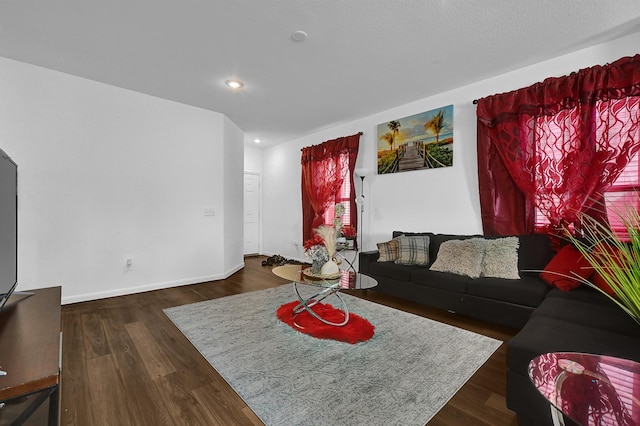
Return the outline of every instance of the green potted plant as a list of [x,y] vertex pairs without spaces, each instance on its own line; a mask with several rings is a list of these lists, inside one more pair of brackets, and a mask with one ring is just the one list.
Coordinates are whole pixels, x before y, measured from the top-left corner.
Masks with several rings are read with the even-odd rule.
[[567,232],[568,239],[584,257],[595,270],[594,277],[598,277],[605,285],[595,285],[593,277],[591,281],[577,276],[573,277],[603,293],[636,321],[640,325],[640,214],[636,208],[628,208],[623,212],[618,213],[628,234],[628,241],[619,237],[606,225],[585,214],[579,215],[581,226],[581,235],[577,236]]

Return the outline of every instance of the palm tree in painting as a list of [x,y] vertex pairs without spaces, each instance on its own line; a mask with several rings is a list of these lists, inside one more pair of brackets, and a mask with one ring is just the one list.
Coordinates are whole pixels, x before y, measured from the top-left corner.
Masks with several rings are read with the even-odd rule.
[[389,144],[391,150],[392,148],[393,150],[394,139],[393,134],[388,132],[380,136],[380,140],[383,140]]
[[424,130],[426,131],[431,130],[436,136],[436,147],[439,142],[439,134],[445,126],[444,114],[444,110],[440,110],[431,120],[424,124]]
[[397,139],[398,134],[399,136],[399,129],[402,125],[398,122],[400,121],[392,120],[394,121],[390,121],[387,125],[390,130],[391,130],[392,138],[392,147],[393,149],[393,144]]

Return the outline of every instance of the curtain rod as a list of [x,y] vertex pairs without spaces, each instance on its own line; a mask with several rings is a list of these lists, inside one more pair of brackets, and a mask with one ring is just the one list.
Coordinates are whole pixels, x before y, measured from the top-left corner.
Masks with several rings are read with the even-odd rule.
[[[358,135],[362,136],[363,134],[363,132],[361,131],[357,133]],[[305,150],[303,149],[305,148],[301,148],[301,151]]]

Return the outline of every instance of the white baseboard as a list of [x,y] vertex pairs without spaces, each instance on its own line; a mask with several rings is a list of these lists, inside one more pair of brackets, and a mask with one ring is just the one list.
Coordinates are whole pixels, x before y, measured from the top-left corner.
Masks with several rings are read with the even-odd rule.
[[144,292],[161,289],[201,283],[205,282],[222,280],[227,278],[244,267],[244,262],[233,267],[224,273],[213,275],[188,278],[179,280],[155,283],[132,287],[127,287],[114,289],[71,296],[64,296],[60,299],[62,304],[68,304],[113,297]]

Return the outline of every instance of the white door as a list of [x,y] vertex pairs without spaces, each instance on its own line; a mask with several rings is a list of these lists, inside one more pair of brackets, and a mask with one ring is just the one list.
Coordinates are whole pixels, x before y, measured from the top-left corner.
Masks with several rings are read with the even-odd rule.
[[260,213],[260,175],[252,173],[244,173],[244,255],[255,254],[259,254],[260,250],[259,243],[260,227],[259,229]]

